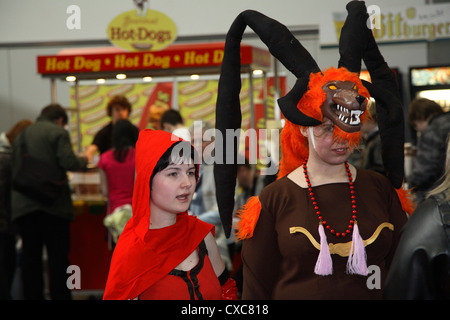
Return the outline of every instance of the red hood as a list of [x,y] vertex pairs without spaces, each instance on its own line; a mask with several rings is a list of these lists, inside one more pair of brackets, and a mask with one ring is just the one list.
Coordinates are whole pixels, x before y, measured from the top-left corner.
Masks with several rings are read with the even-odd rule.
[[150,199],[150,178],[157,163],[166,150],[175,143],[182,140],[176,136],[163,131],[147,129],[140,132],[139,138],[136,144],[136,176],[133,197],[133,210],[132,227],[140,238],[144,240],[145,236],[149,229],[150,217],[150,211],[149,202],[142,199]]
[[136,176],[133,197],[133,216],[129,221],[119,239],[114,251],[104,295],[104,299],[133,299],[154,283],[166,275],[189,255],[198,245],[205,236],[212,230],[213,226],[205,223],[194,217],[190,216],[186,212],[178,214],[176,224],[162,229],[149,229],[150,219],[150,179],[157,162],[168,148],[181,139],[167,132],[148,129],[141,131],[136,146]]

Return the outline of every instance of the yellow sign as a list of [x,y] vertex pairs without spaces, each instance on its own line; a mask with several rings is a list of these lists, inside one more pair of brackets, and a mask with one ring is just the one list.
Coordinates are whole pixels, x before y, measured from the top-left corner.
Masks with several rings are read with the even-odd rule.
[[[432,5],[416,5],[397,7],[384,7],[373,5],[366,7],[369,15],[365,25],[372,30],[377,43],[392,43],[404,41],[432,41],[438,39],[450,39],[450,4],[434,4]],[[322,46],[333,46],[338,45],[341,29],[347,16],[347,12],[325,12],[321,15],[319,41]]]
[[115,17],[110,23],[107,28],[107,36],[111,43],[127,51],[158,51],[163,49],[172,43],[176,38],[177,29],[175,23],[166,15],[158,11],[147,9],[143,15],[136,10],[127,11]]

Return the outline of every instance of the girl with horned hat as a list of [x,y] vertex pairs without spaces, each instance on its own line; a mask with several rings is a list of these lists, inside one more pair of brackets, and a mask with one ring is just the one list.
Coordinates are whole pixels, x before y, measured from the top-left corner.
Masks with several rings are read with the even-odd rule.
[[[240,128],[241,117],[239,101],[240,81],[239,68],[240,64],[239,47],[243,32],[248,24],[269,48],[270,52],[296,76],[297,80],[292,90],[277,102],[287,121],[280,138],[282,154],[278,179],[263,190],[259,196],[251,198],[243,208],[237,228],[237,237],[243,240],[242,258],[244,269],[243,299],[374,299],[382,297],[382,286],[399,239],[401,227],[408,221],[405,212],[412,212],[406,193],[402,188],[403,178],[403,112],[395,76],[380,53],[370,30],[365,26],[368,16],[364,2],[352,1],[347,5],[348,15],[341,33],[339,49],[341,55],[338,67],[321,71],[314,60],[284,25],[255,11],[245,10],[234,21],[227,35],[218,95],[216,115],[216,129],[222,132],[227,144],[225,130]],[[366,108],[371,96],[375,99],[382,142],[383,158],[387,177],[372,171],[357,169],[345,161],[359,142],[361,124],[367,116]],[[226,234],[230,234],[233,203],[232,192],[236,179],[236,165],[215,164],[215,175],[219,209]],[[371,75],[372,83],[362,82],[359,77],[362,58]],[[369,286],[368,276],[374,271],[373,288]]]

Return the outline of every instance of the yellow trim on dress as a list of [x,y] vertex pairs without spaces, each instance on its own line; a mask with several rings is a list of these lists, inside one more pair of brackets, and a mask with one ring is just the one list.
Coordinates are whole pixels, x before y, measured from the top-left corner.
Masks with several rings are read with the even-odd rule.
[[[346,257],[349,256],[352,241],[344,243],[340,243],[332,244],[334,243],[329,243],[330,254],[337,254],[342,257]],[[394,230],[394,226],[390,223],[386,222],[380,224],[370,238],[363,240],[364,246],[368,246],[376,240],[383,228],[388,228],[392,231]],[[290,227],[289,229],[291,234],[299,232],[304,234],[310,241],[317,250],[320,250],[320,244],[314,238],[309,231],[302,227]]]

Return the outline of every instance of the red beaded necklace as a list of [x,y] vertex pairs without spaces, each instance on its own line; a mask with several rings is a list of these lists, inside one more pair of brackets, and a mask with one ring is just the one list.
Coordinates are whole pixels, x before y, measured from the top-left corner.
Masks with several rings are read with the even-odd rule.
[[317,201],[313,192],[309,177],[307,173],[307,157],[303,163],[303,170],[308,187],[309,194],[315,210],[318,219],[321,224],[334,235],[337,237],[344,237],[349,234],[350,234],[355,222],[357,213],[356,199],[355,194],[352,176],[350,170],[348,163],[345,160],[345,167],[348,175],[349,181],[350,194],[352,205],[352,216],[349,222],[348,228],[343,232],[338,232],[327,223],[323,218],[318,205]]

